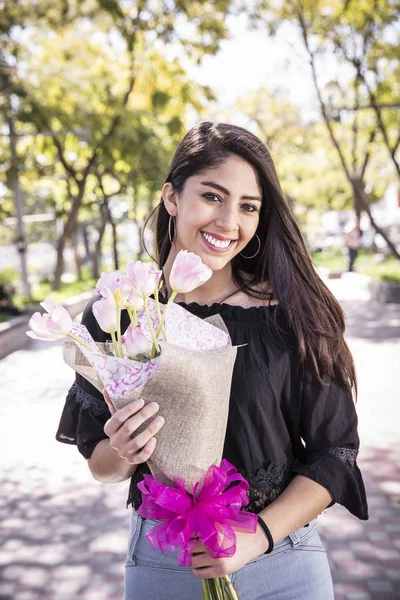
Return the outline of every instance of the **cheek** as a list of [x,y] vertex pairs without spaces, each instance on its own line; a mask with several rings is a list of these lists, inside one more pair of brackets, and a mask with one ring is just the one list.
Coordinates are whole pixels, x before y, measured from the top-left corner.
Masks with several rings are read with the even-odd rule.
[[189,233],[189,232],[193,234],[197,231],[201,230],[208,224],[211,219],[209,214],[207,210],[202,210],[198,207],[193,207],[189,210],[182,211],[179,215],[178,220],[179,225],[178,225],[182,232],[182,234]]
[[247,243],[255,236],[258,226],[259,222],[259,218],[250,219],[250,218],[247,220],[252,222],[247,222],[243,224],[242,231],[242,240]]

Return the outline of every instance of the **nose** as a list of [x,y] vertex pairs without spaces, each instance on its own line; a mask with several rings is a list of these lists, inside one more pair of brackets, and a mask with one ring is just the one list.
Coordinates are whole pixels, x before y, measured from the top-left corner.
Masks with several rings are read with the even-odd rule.
[[231,205],[229,202],[224,205],[222,205],[217,217],[215,220],[216,226],[225,232],[237,232],[239,228],[238,218],[237,211],[236,207]]

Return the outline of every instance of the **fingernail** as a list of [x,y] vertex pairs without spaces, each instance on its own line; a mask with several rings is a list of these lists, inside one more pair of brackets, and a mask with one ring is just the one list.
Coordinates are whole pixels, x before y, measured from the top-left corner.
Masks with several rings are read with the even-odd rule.
[[164,424],[165,420],[162,416],[159,416],[154,419],[154,423],[158,426],[160,425],[160,426]]
[[144,405],[144,400],[142,399],[137,399],[135,402],[136,406],[140,406]]

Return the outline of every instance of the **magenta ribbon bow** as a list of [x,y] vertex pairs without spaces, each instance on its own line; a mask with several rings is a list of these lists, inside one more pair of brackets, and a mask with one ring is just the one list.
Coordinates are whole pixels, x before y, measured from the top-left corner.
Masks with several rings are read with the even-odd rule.
[[178,547],[178,565],[183,566],[190,566],[196,538],[200,539],[213,559],[233,556],[236,551],[236,531],[255,533],[257,526],[257,515],[241,511],[242,507],[248,505],[249,501],[246,493],[249,488],[249,484],[229,461],[223,459],[219,467],[214,465],[209,468],[201,488],[199,481],[194,485],[193,495],[186,491],[183,479],[174,478],[175,488],[159,481],[151,475],[145,474],[143,481],[138,484],[143,500],[137,511],[141,517],[163,521],[145,535],[152,547],[164,554],[173,553]]

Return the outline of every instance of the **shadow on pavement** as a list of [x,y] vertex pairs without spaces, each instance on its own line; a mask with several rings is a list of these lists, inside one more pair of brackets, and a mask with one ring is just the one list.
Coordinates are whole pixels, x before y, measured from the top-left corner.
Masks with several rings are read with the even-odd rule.
[[2,522],[2,534],[4,540],[0,550],[0,598],[12,600],[60,599],[69,600],[76,598],[88,600],[120,600],[123,595],[123,575],[125,555],[129,532],[129,511],[124,509],[125,493],[113,494],[114,486],[110,485],[105,494],[103,487],[83,485],[79,486],[72,476],[64,478],[63,489],[56,493],[49,482],[46,472],[34,466],[24,476],[16,478],[12,469],[4,471],[0,485],[1,495],[0,518]]
[[346,333],[348,337],[356,338],[373,341],[375,343],[392,340],[400,337],[400,304],[384,304],[376,302],[348,301],[341,301],[341,304],[346,314],[347,319],[346,328]]
[[347,600],[353,598],[364,600],[392,600],[400,597],[400,443],[389,448],[366,447],[362,449],[362,457],[359,462],[366,487],[369,509],[369,521],[361,521],[354,517],[342,507],[337,505],[324,512],[318,519],[319,532],[327,550],[335,588],[335,600]]

